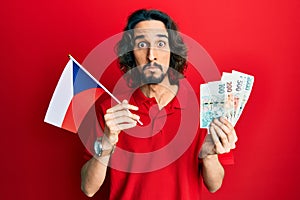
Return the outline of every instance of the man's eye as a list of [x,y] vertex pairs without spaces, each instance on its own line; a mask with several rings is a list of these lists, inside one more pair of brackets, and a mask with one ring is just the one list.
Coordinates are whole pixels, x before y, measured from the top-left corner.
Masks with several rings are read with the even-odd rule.
[[158,42],[158,47],[165,47],[166,45],[167,44],[163,41],[159,41],[161,42]]
[[138,45],[139,48],[146,48],[147,47],[147,43],[145,42],[139,42]]

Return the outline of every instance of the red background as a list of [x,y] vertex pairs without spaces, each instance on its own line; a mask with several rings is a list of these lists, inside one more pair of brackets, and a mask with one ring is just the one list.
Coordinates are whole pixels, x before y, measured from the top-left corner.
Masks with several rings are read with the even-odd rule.
[[299,184],[300,175],[298,114],[300,110],[299,97],[299,76],[300,16],[300,2],[296,0],[254,0],[250,1],[230,0],[221,0],[149,1],[135,0],[121,1],[111,0],[106,3],[100,0],[80,1],[65,0],[39,1],[3,1],[1,7],[1,67],[2,71],[1,82],[1,135],[0,144],[2,160],[0,166],[1,174],[0,199],[87,199],[80,191],[80,169],[83,163],[82,157],[83,145],[76,135],[44,123],[43,119],[54,89],[67,60],[67,56],[70,52],[81,63],[89,52],[102,41],[122,30],[128,14],[138,8],[158,8],[168,13],[177,21],[181,31],[198,41],[209,52],[221,71],[228,71],[235,69],[255,76],[255,83],[251,97],[236,128],[239,138],[235,155],[236,165],[226,167],[226,176],[222,189],[213,195],[203,191],[204,199],[244,199],[300,199]]

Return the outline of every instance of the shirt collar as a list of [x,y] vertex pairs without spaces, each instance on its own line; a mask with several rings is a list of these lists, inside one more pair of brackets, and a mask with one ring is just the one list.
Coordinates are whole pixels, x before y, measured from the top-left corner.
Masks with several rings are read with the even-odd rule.
[[[188,81],[180,80],[179,85],[179,87],[176,95],[166,107],[172,107],[178,109],[183,109],[187,107],[188,94],[189,92],[186,85]],[[154,97],[153,98],[149,98],[144,95],[140,88],[137,88],[132,95],[136,105],[139,107],[144,104],[147,103],[153,104],[153,103],[157,104],[157,103]]]

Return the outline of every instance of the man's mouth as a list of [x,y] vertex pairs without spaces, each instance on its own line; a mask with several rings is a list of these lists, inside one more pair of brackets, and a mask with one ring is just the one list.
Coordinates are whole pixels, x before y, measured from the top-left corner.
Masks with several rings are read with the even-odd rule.
[[162,72],[163,70],[162,66],[156,63],[147,63],[149,64],[144,65],[142,70],[144,71],[148,69],[151,70],[160,69]]

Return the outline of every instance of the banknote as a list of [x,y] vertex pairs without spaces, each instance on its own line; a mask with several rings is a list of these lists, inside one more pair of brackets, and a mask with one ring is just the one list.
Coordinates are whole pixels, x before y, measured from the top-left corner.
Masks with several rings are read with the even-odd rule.
[[208,84],[201,84],[200,87],[200,127],[203,128],[208,128],[208,127],[210,123],[213,119],[212,107],[212,103],[210,94],[208,86]]
[[201,128],[207,128],[212,120],[221,116],[225,116],[225,111],[224,106],[226,91],[226,85],[224,82],[220,81],[215,81],[217,82],[210,82],[207,84],[202,84],[200,87],[201,94],[200,97],[200,101],[201,107],[200,112]]
[[234,96],[233,92],[234,84],[232,80],[228,79],[224,80],[223,76],[224,77],[231,75],[229,74],[231,73],[223,72],[222,79],[223,77],[223,80],[221,79],[225,84],[225,93],[226,91],[224,106],[224,111],[225,113],[224,117],[225,117],[231,122],[233,118],[234,108]]
[[243,89],[242,97],[240,101],[240,103],[238,109],[237,115],[235,119],[235,122],[237,122],[249,98],[250,94],[251,93],[254,81],[254,77],[250,75],[240,72],[233,70],[232,73],[240,77],[240,79],[242,79],[244,84],[243,85]]
[[232,73],[223,72],[222,75],[221,80],[219,81],[210,82],[200,85],[200,128],[208,128],[213,119],[222,116],[226,118],[230,121],[233,126],[235,126],[242,113],[251,93],[254,81],[254,76],[233,70]]
[[231,123],[234,125],[235,125],[237,120],[239,108],[241,104],[241,100],[243,95],[243,86],[246,84],[242,81],[244,80],[237,74],[229,73],[223,74],[221,80],[224,81],[232,81],[233,89],[233,100],[234,102],[233,115],[231,119]]
[[226,89],[226,85],[224,82],[220,81],[216,81],[214,82],[210,82],[208,83],[208,87],[211,99],[212,105],[212,107],[211,108],[215,119],[221,116],[224,116],[225,113],[223,112],[225,111],[224,106]]

